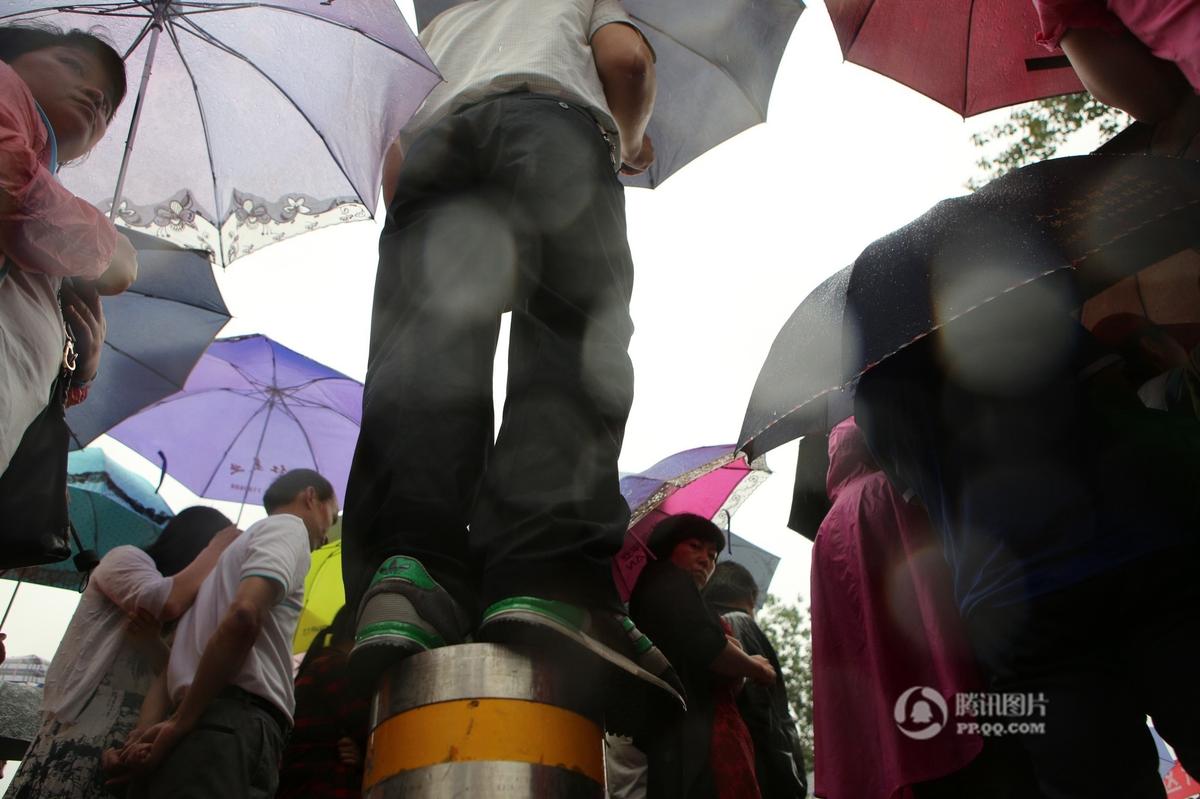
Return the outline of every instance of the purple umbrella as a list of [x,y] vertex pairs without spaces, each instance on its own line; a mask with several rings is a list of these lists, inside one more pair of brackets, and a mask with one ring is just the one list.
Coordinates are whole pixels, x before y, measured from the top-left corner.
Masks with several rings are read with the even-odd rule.
[[111,436],[154,462],[163,458],[167,472],[200,497],[241,502],[260,501],[263,491],[276,477],[294,468],[313,468],[331,480],[339,497],[343,497],[361,418],[362,384],[258,334],[217,340],[209,348],[180,391],[152,405],[109,431]]
[[5,0],[0,6],[0,24],[53,23],[63,28],[99,29],[125,58],[131,94],[113,119],[110,133],[79,166],[63,170],[63,181],[76,193],[108,211],[115,204],[120,222],[190,248],[208,250],[225,264],[278,240],[331,224],[371,217],[376,206],[384,152],[440,77],[392,0]]

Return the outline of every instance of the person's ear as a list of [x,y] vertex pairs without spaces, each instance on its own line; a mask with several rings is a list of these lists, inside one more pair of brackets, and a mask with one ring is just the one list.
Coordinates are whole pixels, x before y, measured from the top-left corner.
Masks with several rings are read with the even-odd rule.
[[312,507],[314,503],[318,503],[318,499],[316,490],[314,486],[309,486],[304,489],[305,502],[308,507]]

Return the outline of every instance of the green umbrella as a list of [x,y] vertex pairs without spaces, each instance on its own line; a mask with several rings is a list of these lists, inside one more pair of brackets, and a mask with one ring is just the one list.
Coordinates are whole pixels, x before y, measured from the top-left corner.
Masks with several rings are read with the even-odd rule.
[[[101,448],[93,447],[68,454],[68,487],[70,518],[83,548],[94,551],[97,557],[101,557],[114,547],[127,544],[145,546],[154,540],[173,513],[151,483],[116,463]],[[63,588],[82,589],[85,576],[78,571],[72,558],[58,563],[12,570],[4,576],[16,580]]]

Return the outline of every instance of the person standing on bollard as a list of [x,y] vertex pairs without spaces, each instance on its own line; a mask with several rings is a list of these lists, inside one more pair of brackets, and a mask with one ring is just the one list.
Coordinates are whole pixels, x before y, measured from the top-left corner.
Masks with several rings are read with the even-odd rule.
[[[632,259],[627,243],[620,173],[637,174],[653,162],[653,147],[645,132],[655,97],[654,53],[617,0],[503,0],[459,4],[433,19],[420,38],[445,78],[389,151],[383,190],[390,203],[380,246],[362,424],[347,491],[343,565],[348,603],[359,608],[351,669],[370,680],[407,655],[475,638],[508,643],[533,637],[548,648],[565,639],[650,683],[666,660],[636,653],[644,637],[629,629],[611,579],[611,560],[623,542],[629,511],[619,491],[617,461],[632,397],[631,320]],[[498,438],[493,442],[492,370],[502,313],[512,310],[506,401]]]

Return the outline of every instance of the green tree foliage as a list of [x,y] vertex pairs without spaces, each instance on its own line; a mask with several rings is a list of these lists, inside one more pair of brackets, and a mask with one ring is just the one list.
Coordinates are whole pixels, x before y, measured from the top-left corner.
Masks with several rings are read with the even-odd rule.
[[811,631],[807,609],[802,598],[798,596],[793,604],[785,602],[774,595],[768,595],[763,608],[757,615],[757,621],[778,653],[790,704],[798,720],[798,729],[808,768],[812,770],[814,746],[812,698],[812,662]]
[[1131,119],[1123,112],[1101,103],[1087,92],[1044,99],[1014,107],[1007,120],[971,137],[974,145],[989,150],[999,146],[998,154],[982,157],[977,163],[983,174],[970,180],[967,185],[974,190],[1013,169],[1052,157],[1065,143],[1080,131],[1093,125],[1098,129],[1102,141],[1106,141],[1127,125]]

